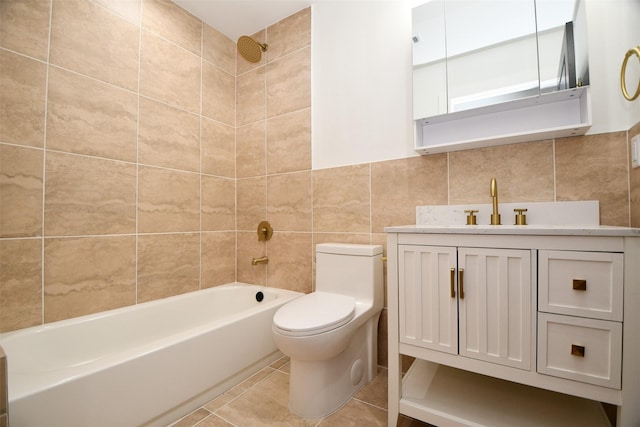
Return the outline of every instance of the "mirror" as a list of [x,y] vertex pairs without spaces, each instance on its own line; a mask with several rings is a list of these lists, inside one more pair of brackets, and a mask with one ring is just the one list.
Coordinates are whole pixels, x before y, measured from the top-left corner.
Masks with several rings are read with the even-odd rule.
[[[568,88],[588,84],[588,70],[586,58],[586,43],[577,43],[587,39],[579,30],[587,25],[578,26],[579,22],[584,22],[580,0],[432,0],[413,8],[413,69],[414,119],[429,117],[481,107]],[[584,53],[575,54],[579,47],[583,47]]]

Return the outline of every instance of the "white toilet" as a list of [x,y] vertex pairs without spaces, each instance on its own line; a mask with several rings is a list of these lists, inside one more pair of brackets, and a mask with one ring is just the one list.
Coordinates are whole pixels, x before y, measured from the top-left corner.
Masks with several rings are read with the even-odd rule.
[[283,353],[290,357],[290,388],[289,407],[292,412],[304,418],[321,418],[340,408],[361,387],[375,378],[377,371],[377,333],[379,316],[383,307],[383,280],[382,245],[330,244],[317,244],[316,249],[316,291],[296,299],[286,304],[277,311],[273,320],[273,333],[276,344]]

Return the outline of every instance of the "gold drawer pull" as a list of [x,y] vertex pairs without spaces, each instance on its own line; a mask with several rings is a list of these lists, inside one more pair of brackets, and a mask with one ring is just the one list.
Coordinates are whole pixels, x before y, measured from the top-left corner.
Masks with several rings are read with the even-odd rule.
[[575,290],[586,291],[587,287],[587,283],[586,280],[582,279],[573,279],[573,290]]
[[579,357],[585,357],[585,348],[586,347],[573,344],[571,346],[571,355]]
[[463,275],[464,271],[461,267],[459,270],[459,293],[460,299],[464,299],[464,284]]
[[451,268],[450,271],[450,286],[451,298],[455,298],[455,268]]

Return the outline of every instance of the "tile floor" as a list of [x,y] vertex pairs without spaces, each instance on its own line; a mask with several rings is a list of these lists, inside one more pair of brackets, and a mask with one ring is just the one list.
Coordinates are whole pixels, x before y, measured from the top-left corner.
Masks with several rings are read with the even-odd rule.
[[[289,369],[289,358],[283,357],[225,393],[169,426],[174,427],[217,427],[234,426],[238,427],[253,426],[346,426],[387,426],[387,369],[379,367],[377,378],[357,392],[351,400],[336,412],[324,418],[311,420],[298,417],[288,410]],[[398,425],[402,427],[427,427],[430,425],[402,416]]]

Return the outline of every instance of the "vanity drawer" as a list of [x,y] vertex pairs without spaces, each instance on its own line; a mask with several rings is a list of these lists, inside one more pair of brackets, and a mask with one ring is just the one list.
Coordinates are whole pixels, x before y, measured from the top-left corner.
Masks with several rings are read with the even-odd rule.
[[544,374],[616,389],[621,389],[622,324],[618,322],[581,318],[543,313],[538,313],[538,372]]
[[538,291],[539,311],[609,320],[623,321],[623,253],[560,251],[539,250],[539,282]]

